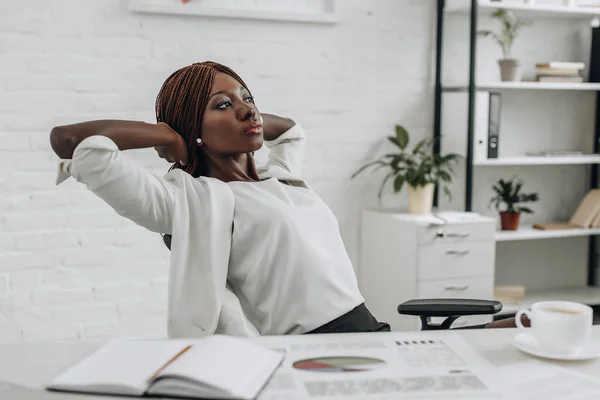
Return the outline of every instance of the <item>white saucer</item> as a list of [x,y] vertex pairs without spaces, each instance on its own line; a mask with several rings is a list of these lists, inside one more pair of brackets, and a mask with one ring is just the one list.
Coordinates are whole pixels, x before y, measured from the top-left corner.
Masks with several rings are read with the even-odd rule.
[[514,343],[517,349],[528,354],[543,358],[558,360],[576,361],[581,360],[588,360],[600,357],[600,343],[596,342],[590,342],[585,345],[580,350],[575,353],[569,354],[558,354],[549,352],[541,348],[534,337],[526,333],[521,333],[514,337]]

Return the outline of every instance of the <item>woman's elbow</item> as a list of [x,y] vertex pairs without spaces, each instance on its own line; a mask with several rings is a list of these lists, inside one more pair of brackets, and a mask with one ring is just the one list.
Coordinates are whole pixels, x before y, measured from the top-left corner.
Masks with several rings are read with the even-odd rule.
[[75,146],[75,137],[67,130],[62,126],[57,126],[52,129],[50,135],[50,143],[53,150],[61,159],[69,159],[72,157]]

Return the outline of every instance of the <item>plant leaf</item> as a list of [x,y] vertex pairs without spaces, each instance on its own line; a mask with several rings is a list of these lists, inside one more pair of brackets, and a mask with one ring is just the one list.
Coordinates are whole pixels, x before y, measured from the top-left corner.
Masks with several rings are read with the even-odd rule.
[[427,139],[424,139],[419,142],[418,143],[413,150],[413,154],[416,154],[420,152],[422,148],[426,145],[428,141]]
[[443,190],[445,194],[448,198],[450,200],[452,200],[452,197],[449,187],[444,185]]
[[383,166],[388,165],[383,162],[384,161],[377,160],[368,163],[359,168],[351,177],[351,179],[353,179],[359,174],[366,169],[374,165],[376,165],[378,164]]
[[379,202],[381,202],[381,199],[384,187],[387,182],[393,175],[393,173],[391,172],[387,174],[383,180],[379,190],[378,195]]
[[400,125],[396,125],[395,127],[396,137],[398,141],[399,145],[399,146],[402,150],[406,149],[407,146],[409,142],[409,135],[406,129]]
[[394,181],[394,189],[395,193],[396,193],[400,192],[402,188],[405,181],[405,177],[402,175],[397,175]]
[[402,150],[404,149],[399,141],[397,137],[389,136],[386,138],[392,143],[397,146]]

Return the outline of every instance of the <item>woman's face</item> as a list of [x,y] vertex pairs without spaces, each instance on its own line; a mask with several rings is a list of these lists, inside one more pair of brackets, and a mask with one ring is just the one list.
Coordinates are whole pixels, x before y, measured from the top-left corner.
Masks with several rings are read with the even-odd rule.
[[233,155],[253,152],[259,150],[263,143],[263,130],[260,115],[252,97],[246,88],[232,77],[224,73],[217,72],[206,109],[203,116],[201,131],[201,138],[204,146],[209,150],[220,155]]

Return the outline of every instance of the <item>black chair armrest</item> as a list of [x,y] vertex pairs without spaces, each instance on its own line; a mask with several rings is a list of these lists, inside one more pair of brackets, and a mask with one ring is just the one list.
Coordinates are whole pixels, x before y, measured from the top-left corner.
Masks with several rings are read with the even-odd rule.
[[[411,300],[399,305],[397,309],[399,314],[419,316],[421,318],[423,330],[433,330],[448,329],[455,320],[462,316],[475,315],[485,315],[496,314],[502,310],[502,304],[496,301],[473,299],[455,299],[441,298],[439,299],[417,299]],[[447,317],[445,321],[440,325],[430,325],[430,317]]]

